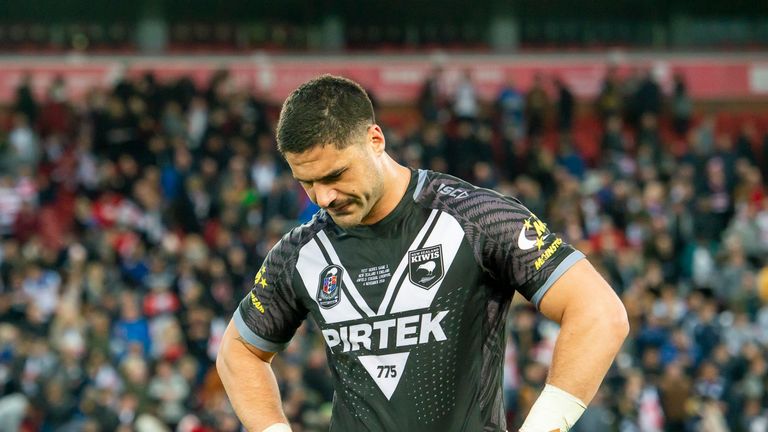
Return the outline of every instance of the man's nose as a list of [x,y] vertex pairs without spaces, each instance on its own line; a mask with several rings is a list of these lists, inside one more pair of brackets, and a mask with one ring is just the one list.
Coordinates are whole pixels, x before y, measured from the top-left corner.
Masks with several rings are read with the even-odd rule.
[[315,183],[313,188],[315,193],[315,199],[317,205],[323,208],[328,208],[336,199],[338,195],[337,191],[332,187]]

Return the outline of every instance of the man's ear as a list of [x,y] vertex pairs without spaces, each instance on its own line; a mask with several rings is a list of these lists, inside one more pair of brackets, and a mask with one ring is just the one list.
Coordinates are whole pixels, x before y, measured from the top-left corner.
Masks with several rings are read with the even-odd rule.
[[367,132],[367,143],[371,146],[373,150],[377,155],[383,153],[385,149],[385,138],[382,130],[379,125],[374,124],[369,126]]

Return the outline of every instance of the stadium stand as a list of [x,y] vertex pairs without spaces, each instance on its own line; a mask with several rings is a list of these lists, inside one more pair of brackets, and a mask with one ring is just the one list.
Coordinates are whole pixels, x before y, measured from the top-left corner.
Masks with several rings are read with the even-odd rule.
[[[275,103],[240,89],[225,70],[198,87],[190,78],[160,81],[150,73],[126,77],[108,88],[90,86],[80,100],[69,97],[65,79],[53,80],[42,97],[24,80],[0,107],[0,235],[0,423],[23,431],[118,430],[237,431],[239,427],[213,366],[219,337],[267,251],[287,228],[306,220],[315,210],[274,149]],[[519,198],[590,258],[622,297],[630,315],[632,333],[598,395],[574,431],[699,430],[705,424],[722,424],[734,431],[766,430],[768,398],[765,364],[768,352],[768,116],[750,104],[724,109],[689,96],[683,79],[665,93],[650,75],[607,77],[595,100],[575,99],[567,84],[556,90],[549,75],[541,76],[542,91],[510,85],[490,99],[480,97],[470,74],[461,92],[425,90],[406,106],[380,108],[391,153],[411,166],[445,170]],[[275,364],[286,412],[296,431],[326,431],[333,391],[325,364],[324,347],[313,326],[306,324]],[[504,386],[510,425],[518,425],[542,387],[557,328],[517,301],[510,321]]]

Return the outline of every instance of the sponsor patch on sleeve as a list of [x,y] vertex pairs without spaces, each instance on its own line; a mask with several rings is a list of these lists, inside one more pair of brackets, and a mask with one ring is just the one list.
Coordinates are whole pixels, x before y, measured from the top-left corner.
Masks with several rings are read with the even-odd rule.
[[251,302],[255,309],[257,309],[260,313],[264,314],[265,310],[263,305],[256,295],[251,290],[250,295]]
[[548,261],[563,244],[563,240],[558,237],[547,247],[535,261],[534,266],[537,271]]

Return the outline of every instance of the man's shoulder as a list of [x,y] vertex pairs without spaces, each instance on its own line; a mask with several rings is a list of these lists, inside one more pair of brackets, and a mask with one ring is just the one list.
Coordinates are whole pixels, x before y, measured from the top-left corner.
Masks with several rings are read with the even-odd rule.
[[310,221],[292,228],[284,234],[278,242],[270,249],[269,258],[272,261],[276,260],[283,261],[295,260],[301,248],[314,238],[318,233],[328,225],[329,217],[325,211],[321,210],[314,215]]
[[439,209],[455,216],[464,215],[475,215],[482,214],[489,210],[521,205],[517,199],[486,188],[479,187],[465,180],[448,174],[425,170],[419,170],[419,182],[414,195],[414,201],[426,207]]

